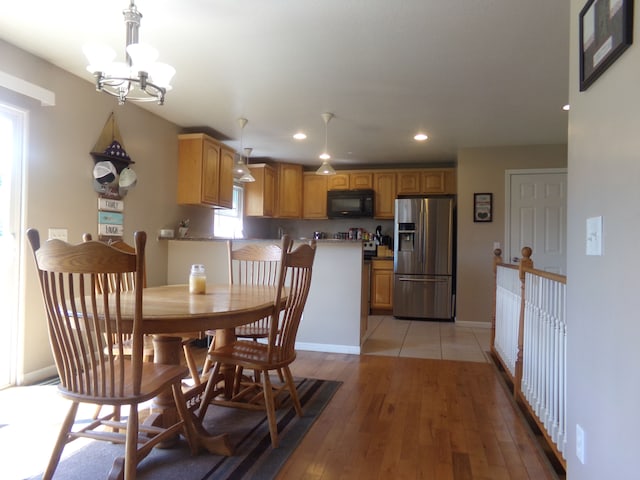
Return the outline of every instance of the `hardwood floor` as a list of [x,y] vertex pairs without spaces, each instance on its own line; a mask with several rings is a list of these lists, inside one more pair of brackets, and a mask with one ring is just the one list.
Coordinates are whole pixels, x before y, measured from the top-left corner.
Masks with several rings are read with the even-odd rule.
[[277,479],[333,480],[344,479],[424,479],[445,480],[558,479],[509,396],[493,364],[367,355],[362,356],[298,351],[298,358],[291,367],[294,375],[338,380],[344,382],[335,396],[279,474]]
[[[277,476],[277,480],[350,480],[354,479],[471,480],[559,480],[510,396],[495,366],[491,363],[401,357],[397,355],[351,355],[300,351],[292,367],[293,375],[336,380],[343,382],[334,397]],[[29,436],[30,429],[21,430],[17,421],[17,429],[1,428],[0,445],[9,455],[2,467],[3,478],[25,478],[40,471],[46,463],[58,428],[41,429],[37,437]],[[22,407],[2,408],[13,417],[22,412],[27,423],[32,421],[30,414],[41,399],[37,393],[25,397],[33,402],[32,408],[19,392],[41,388],[36,386],[6,389],[0,399],[10,403],[12,391]],[[69,405],[56,395],[48,402],[51,418],[63,418]],[[195,353],[200,365],[207,350],[200,348]],[[94,409],[90,405],[85,415],[91,416]],[[70,445],[79,448],[83,444],[78,441]],[[29,449],[15,447],[30,443]]]

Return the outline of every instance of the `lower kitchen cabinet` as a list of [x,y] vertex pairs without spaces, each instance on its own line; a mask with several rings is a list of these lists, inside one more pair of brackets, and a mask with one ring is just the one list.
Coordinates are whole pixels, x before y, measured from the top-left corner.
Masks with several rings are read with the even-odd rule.
[[371,273],[371,314],[382,314],[392,312],[393,306],[393,259],[373,259],[371,263],[372,272]]

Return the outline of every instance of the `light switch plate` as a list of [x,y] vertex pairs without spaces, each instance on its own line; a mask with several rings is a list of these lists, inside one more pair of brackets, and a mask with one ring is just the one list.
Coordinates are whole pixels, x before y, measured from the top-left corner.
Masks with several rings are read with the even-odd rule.
[[586,255],[595,256],[601,256],[602,252],[603,220],[601,215],[597,217],[592,217],[587,219],[586,224]]

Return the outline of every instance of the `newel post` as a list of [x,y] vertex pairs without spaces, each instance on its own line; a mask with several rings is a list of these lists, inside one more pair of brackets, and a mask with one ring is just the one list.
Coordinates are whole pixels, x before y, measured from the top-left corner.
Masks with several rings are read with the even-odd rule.
[[502,255],[501,257],[502,249],[496,248],[493,252],[494,255],[493,260],[494,288],[493,299],[493,304],[491,324],[491,339],[490,348],[493,353],[495,344],[496,315],[497,301],[497,289],[498,285],[497,274],[497,269],[498,265],[502,263]]
[[517,398],[521,390],[521,386],[523,371],[523,358],[524,336],[525,302],[525,269],[529,268],[533,268],[533,261],[531,260],[532,250],[530,247],[523,247],[521,251],[522,255],[519,266],[519,276],[521,284],[521,299],[518,334],[518,343],[515,369],[514,388],[514,394]]

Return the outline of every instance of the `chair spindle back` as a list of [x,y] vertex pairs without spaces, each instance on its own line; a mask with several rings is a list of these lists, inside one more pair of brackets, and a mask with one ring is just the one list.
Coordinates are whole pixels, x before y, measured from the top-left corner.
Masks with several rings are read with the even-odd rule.
[[[135,232],[135,253],[129,253],[97,241],[88,241],[75,245],[57,240],[48,240],[41,245],[38,230],[30,229],[27,234],[31,244],[38,271],[46,312],[50,341],[62,387],[66,391],[86,397],[94,397],[98,399],[122,397],[126,385],[131,382],[134,395],[140,392],[142,366],[143,340],[141,330],[142,308],[142,288],[144,276],[146,233]],[[125,339],[130,337],[132,341],[131,364],[123,360],[121,349]],[[134,279],[133,290],[126,291],[127,275]],[[123,319],[123,313],[129,320],[127,325]],[[112,284],[113,288],[100,288]],[[113,343],[106,339],[117,339]]]

